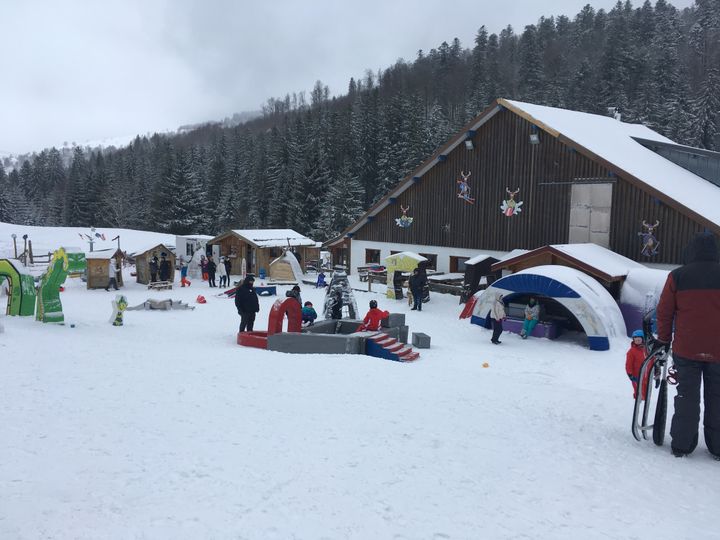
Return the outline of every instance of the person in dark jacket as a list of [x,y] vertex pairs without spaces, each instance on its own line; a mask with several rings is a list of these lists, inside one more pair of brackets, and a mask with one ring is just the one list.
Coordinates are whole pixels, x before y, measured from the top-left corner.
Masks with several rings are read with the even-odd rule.
[[217,268],[212,256],[208,256],[207,265],[206,269],[208,276],[209,287],[216,287],[215,279],[216,273],[216,268]]
[[717,323],[720,318],[720,252],[717,239],[713,233],[697,233],[685,250],[685,265],[672,271],[667,279],[656,310],[659,347],[669,350],[671,342],[674,366],[678,383],[671,426],[671,451],[678,458],[692,453],[698,444],[698,427],[700,415],[700,388],[702,379],[704,390],[704,437],[707,448],[716,459],[720,460],[720,341],[717,330]]
[[156,282],[158,277],[159,265],[159,261],[156,255],[153,255],[149,262],[150,280],[152,282]]
[[302,308],[303,304],[301,298],[301,290],[299,286],[300,285],[296,285],[292,287],[292,289],[286,292],[286,297],[295,298],[293,299],[297,300]]
[[232,262],[229,257],[225,257],[224,263],[226,271],[227,279],[227,286],[230,286],[230,280],[231,272]]
[[418,268],[415,268],[412,273],[409,279],[409,285],[413,300],[413,306],[410,310],[415,310],[422,311],[422,302],[426,280],[424,276],[420,272]]
[[259,310],[259,300],[257,294],[254,289],[254,276],[247,276],[240,287],[238,287],[235,296],[235,303],[238,313],[241,317],[241,321],[239,329],[240,332],[246,331],[253,331],[254,322],[256,314]]
[[168,281],[170,276],[170,263],[167,259],[165,255],[162,255],[161,258],[159,270],[160,276],[160,281]]

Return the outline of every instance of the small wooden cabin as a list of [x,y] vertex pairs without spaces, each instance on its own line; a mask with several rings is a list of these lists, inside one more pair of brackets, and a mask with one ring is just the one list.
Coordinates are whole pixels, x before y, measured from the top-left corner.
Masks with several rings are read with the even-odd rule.
[[175,272],[176,256],[168,247],[163,244],[157,244],[151,247],[137,251],[133,254],[136,266],[136,282],[147,285],[151,282],[151,276],[149,264],[153,257],[157,257],[160,266],[164,257],[169,263],[169,276],[165,279],[161,279],[158,271],[157,281],[165,281],[174,282]]
[[117,283],[118,287],[122,287],[124,283],[122,273],[122,264],[124,256],[123,252],[119,249],[102,250],[90,252],[86,252],[85,256],[87,267],[87,289],[107,288],[109,283],[109,264],[111,258],[115,258],[118,270]]
[[206,244],[220,247],[220,256],[228,257],[231,262],[231,275],[239,275],[268,273],[271,262],[284,254],[284,250],[291,250],[297,257],[302,269],[305,262],[319,259],[321,244],[290,229],[246,229],[244,230],[230,230],[210,240]]

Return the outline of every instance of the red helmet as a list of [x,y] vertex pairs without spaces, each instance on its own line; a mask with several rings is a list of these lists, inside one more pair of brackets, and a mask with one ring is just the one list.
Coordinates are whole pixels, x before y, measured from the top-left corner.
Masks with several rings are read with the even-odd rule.
[[204,296],[200,295],[198,295],[196,299],[196,302],[200,304],[205,304],[206,302],[206,300]]

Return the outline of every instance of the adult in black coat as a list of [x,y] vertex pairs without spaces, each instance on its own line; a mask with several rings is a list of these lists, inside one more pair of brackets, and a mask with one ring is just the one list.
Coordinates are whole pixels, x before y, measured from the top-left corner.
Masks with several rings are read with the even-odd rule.
[[208,257],[207,268],[209,287],[216,287],[215,279],[217,266],[214,261],[212,256]]
[[162,255],[159,269],[160,275],[160,281],[168,281],[170,276],[170,264],[166,257]]
[[413,299],[413,305],[412,310],[422,311],[422,301],[424,293],[424,288],[427,282],[425,275],[421,274],[419,269],[415,268],[409,279],[409,284]]
[[254,277],[249,275],[237,289],[235,296],[235,303],[238,313],[241,317],[241,321],[239,329],[240,332],[253,330],[254,322],[256,314],[259,310],[259,300],[257,294],[254,289]]
[[150,280],[152,283],[157,281],[159,266],[159,261],[157,256],[153,255],[149,262]]

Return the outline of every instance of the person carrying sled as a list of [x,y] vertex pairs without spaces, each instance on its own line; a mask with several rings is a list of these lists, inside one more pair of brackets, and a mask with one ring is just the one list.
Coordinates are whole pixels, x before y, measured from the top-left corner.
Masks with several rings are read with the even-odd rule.
[[410,310],[415,310],[422,311],[422,302],[426,281],[425,276],[421,274],[419,268],[414,268],[409,279],[409,286],[413,299],[413,306]]
[[302,309],[302,318],[301,322],[303,326],[308,326],[312,325],[317,318],[317,313],[314,308],[312,302],[306,301]]
[[380,329],[383,319],[385,319],[389,316],[389,312],[377,308],[377,301],[372,299],[369,303],[370,308],[362,323],[355,332],[370,331],[376,331]]
[[491,343],[496,344],[500,344],[499,337],[503,330],[503,321],[505,320],[506,316],[505,308],[502,294],[498,294],[495,299],[491,308],[490,315],[492,322],[493,333],[491,339]]
[[698,443],[698,427],[700,416],[700,396],[701,380],[704,391],[704,437],[707,448],[714,458],[720,460],[720,343],[717,326],[720,315],[720,251],[717,238],[713,233],[696,233],[685,251],[685,264],[669,273],[656,309],[658,340],[654,347],[668,351],[672,342],[672,354],[678,393],[674,399],[674,413],[671,424],[671,449],[674,456],[683,457],[693,452]]
[[240,332],[249,331],[253,331],[253,329],[256,313],[259,312],[259,300],[256,292],[254,289],[254,276],[247,276],[240,287],[238,287],[235,296],[235,303],[238,313],[241,317],[241,321],[239,329]]
[[[626,372],[632,384],[633,390],[633,398],[636,398],[639,378],[642,365],[647,353],[644,343],[644,332],[638,329],[633,332],[630,347],[626,354]],[[642,386],[642,399],[646,400],[649,379],[649,375],[653,366],[654,361],[648,366],[647,377]]]
[[526,339],[533,331],[539,320],[539,314],[540,308],[535,299],[531,297],[527,305],[524,310],[524,318],[523,327],[520,334],[522,339]]

